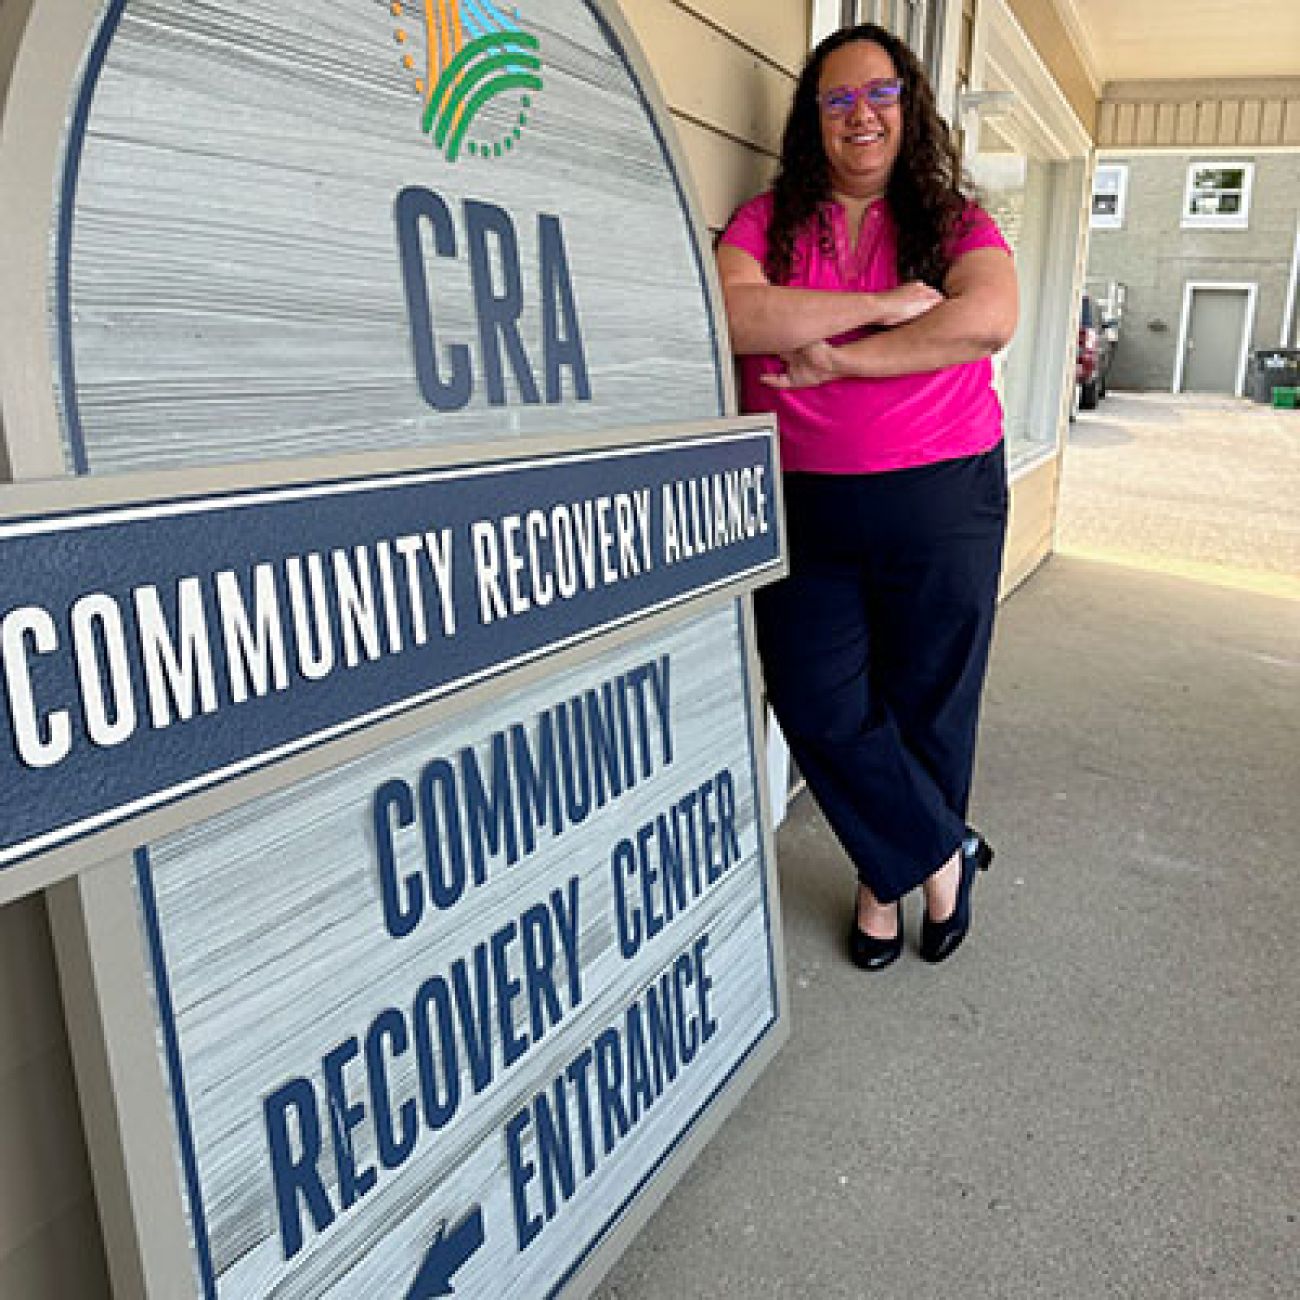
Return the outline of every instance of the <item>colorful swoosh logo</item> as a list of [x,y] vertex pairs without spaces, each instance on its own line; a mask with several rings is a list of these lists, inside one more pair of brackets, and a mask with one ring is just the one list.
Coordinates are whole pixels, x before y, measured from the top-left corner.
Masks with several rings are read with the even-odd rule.
[[517,9],[505,15],[492,0],[392,0],[389,11],[397,22],[394,38],[404,50],[402,61],[424,103],[420,126],[450,163],[463,156],[498,158],[512,150],[529,120],[533,93],[542,89],[539,41],[521,28]]

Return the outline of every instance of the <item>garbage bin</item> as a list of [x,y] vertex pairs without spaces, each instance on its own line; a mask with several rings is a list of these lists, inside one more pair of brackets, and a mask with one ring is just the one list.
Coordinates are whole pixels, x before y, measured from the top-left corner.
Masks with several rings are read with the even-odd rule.
[[1253,353],[1248,380],[1248,395],[1257,402],[1271,403],[1273,389],[1279,387],[1294,388],[1300,386],[1300,348],[1273,348],[1269,349],[1258,349]]

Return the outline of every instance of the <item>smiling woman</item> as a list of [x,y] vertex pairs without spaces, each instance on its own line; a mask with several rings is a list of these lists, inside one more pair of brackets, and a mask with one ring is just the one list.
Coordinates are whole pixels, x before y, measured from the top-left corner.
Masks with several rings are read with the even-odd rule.
[[879,26],[863,25],[838,31],[813,50],[796,87],[774,188],[739,208],[720,240],[718,259],[746,409],[779,414],[790,545],[790,576],[755,600],[769,698],[810,788],[857,868],[859,887],[849,955],[867,970],[889,965],[902,951],[901,896],[920,884],[927,900],[920,953],[934,963],[950,955],[967,933],[973,879],[992,852],[966,821],[978,709],[996,597],[1007,508],[1001,408],[992,384],[990,356],[1010,340],[1017,316],[1016,277],[1007,246],[992,219],[963,193],[957,151],[919,62],[904,44]]

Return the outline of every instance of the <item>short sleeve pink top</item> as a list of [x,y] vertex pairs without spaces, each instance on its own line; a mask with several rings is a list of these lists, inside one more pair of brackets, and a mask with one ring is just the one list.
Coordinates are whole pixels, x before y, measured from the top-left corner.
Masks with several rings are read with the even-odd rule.
[[[880,379],[845,379],[798,391],[774,389],[761,383],[759,376],[785,369],[777,356],[752,355],[740,357],[742,409],[748,413],[775,411],[779,421],[783,468],[823,473],[867,473],[913,467],[988,451],[1002,437],[1002,410],[992,383],[992,364],[988,358],[924,373]],[[851,245],[843,208],[828,203],[835,246],[831,255],[822,251],[814,223],[797,238],[790,287],[877,292],[897,287],[896,225],[884,199],[872,203],[864,217],[856,248]],[[724,232],[721,240],[764,262],[773,200],[769,191],[741,206]],[[994,247],[1010,251],[992,218],[972,203],[945,251],[951,261],[977,248]],[[831,341],[843,343],[863,335],[856,331]]]

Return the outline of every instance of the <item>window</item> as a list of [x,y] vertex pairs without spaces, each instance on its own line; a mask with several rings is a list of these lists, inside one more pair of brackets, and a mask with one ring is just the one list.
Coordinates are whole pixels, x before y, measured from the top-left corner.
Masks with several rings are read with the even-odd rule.
[[1248,226],[1250,198],[1253,179],[1253,163],[1202,162],[1190,164],[1182,214],[1182,227],[1244,229]]
[[[927,0],[849,0],[843,7],[842,21],[844,25],[857,22],[874,22],[902,39],[918,57],[924,60],[929,52],[927,48],[927,34],[933,38],[934,33],[927,33],[927,18],[935,22],[934,15],[927,15]],[[937,4],[933,7],[940,11],[943,5]]]
[[1128,166],[1123,164],[1100,164],[1096,167],[1092,188],[1090,224],[1092,228],[1105,229],[1120,229],[1124,223],[1128,174]]

